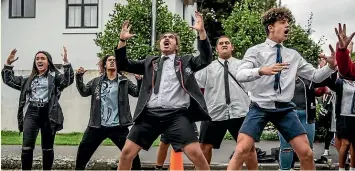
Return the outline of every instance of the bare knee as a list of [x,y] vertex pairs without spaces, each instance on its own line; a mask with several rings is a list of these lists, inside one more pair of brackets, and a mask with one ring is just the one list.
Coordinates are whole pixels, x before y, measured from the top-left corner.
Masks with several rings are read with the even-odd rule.
[[253,138],[248,135],[241,133],[238,136],[237,147],[236,145],[235,153],[238,155],[248,155],[250,152],[255,151],[254,141]]
[[198,143],[192,143],[188,145],[187,144],[184,148],[183,146],[183,150],[188,156],[191,160],[195,160],[199,158],[204,158],[203,152],[202,152],[201,148],[197,148],[199,147]]
[[201,143],[200,145],[201,149],[204,153],[208,153],[208,152],[212,151],[213,145],[211,144],[205,144]]

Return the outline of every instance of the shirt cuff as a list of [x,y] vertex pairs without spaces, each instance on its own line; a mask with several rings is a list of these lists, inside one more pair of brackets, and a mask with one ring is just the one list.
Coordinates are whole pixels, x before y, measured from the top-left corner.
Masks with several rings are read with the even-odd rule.
[[336,71],[336,69],[334,70],[329,67],[329,64],[328,64],[323,68],[325,68],[324,71],[327,72],[334,73],[332,72]]
[[63,66],[70,65],[71,63],[69,61],[68,63],[64,63]]
[[251,75],[256,78],[260,78],[261,76],[259,73],[260,68],[253,68],[251,71]]

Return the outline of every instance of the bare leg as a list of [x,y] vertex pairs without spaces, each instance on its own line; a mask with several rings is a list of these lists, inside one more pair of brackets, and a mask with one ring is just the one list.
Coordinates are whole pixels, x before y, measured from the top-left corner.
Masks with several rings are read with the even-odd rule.
[[254,139],[250,136],[246,134],[242,133],[239,133],[236,147],[235,152],[232,158],[229,163],[227,170],[241,170],[244,162],[248,159],[250,152],[252,149],[254,145]]
[[134,159],[142,148],[138,145],[136,144],[132,141],[128,139],[127,139],[125,144],[122,150],[122,151],[119,162],[118,166],[118,170],[131,170],[132,166],[133,159]]
[[294,138],[289,142],[293,148],[297,155],[300,160],[301,170],[314,170],[316,169],[315,166],[313,152],[311,148],[310,147],[309,141],[306,134],[302,134]]
[[257,156],[256,152],[255,145],[254,145],[249,153],[249,154],[245,162],[246,166],[247,166],[248,170],[258,170],[258,163]]
[[198,170],[210,170],[209,164],[208,163],[202,151],[198,142],[194,142],[187,145],[182,149],[183,151],[189,159],[195,166],[195,169]]
[[211,162],[212,155],[212,151],[213,145],[211,144],[206,144],[200,143],[201,149],[209,165]]
[[168,151],[170,144],[166,144],[162,142],[160,142],[160,143],[157,156],[156,166],[163,166],[167,156]]
[[345,168],[346,161],[348,153],[350,147],[350,143],[349,142],[347,139],[341,139],[341,146],[339,152],[339,168]]

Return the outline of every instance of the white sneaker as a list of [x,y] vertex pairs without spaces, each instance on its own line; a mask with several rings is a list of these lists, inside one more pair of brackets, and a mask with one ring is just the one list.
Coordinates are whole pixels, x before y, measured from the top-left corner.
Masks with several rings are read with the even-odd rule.
[[323,154],[323,156],[329,156],[329,150],[325,150]]

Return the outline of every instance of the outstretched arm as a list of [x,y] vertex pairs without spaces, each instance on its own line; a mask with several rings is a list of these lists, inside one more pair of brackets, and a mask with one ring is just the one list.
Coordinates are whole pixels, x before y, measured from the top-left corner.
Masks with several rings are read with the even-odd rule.
[[130,60],[127,58],[126,47],[126,41],[132,37],[136,35],[134,34],[129,33],[129,32],[131,28],[131,24],[129,27],[129,21],[125,21],[122,27],[120,35],[120,40],[117,46],[116,48],[115,46],[115,56],[116,60],[117,68],[120,68],[120,70],[136,74],[143,75],[144,75],[144,64],[145,60],[136,61]]
[[200,53],[198,56],[192,57],[190,61],[191,67],[191,69],[195,72],[200,70],[209,65],[212,61],[213,56],[212,55],[212,51],[210,43],[207,36],[206,31],[204,27],[204,24],[202,15],[198,12],[196,10],[195,14],[196,20],[196,24],[191,27],[197,31],[198,31],[199,35],[198,45],[198,49]]
[[17,90],[21,90],[23,83],[24,79],[23,76],[15,76],[14,74],[13,67],[11,64],[17,60],[18,60],[18,57],[15,57],[17,50],[15,49],[13,49],[8,57],[8,58],[4,67],[1,73],[4,84],[8,85],[8,86]]

